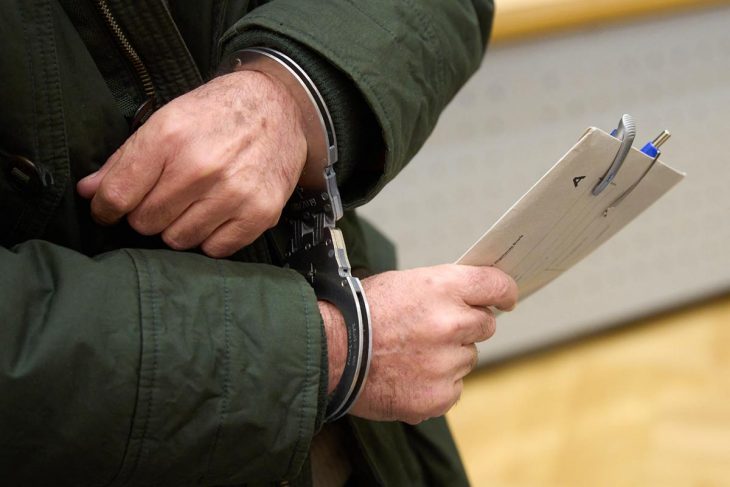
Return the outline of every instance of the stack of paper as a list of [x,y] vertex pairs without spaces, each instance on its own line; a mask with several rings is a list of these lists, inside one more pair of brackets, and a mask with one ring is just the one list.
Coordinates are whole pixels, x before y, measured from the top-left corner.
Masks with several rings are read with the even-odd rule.
[[626,225],[682,179],[684,175],[658,160],[653,164],[653,159],[633,147],[615,178],[608,187],[597,196],[592,195],[593,189],[605,174],[620,147],[620,141],[600,129],[590,128],[567,154],[554,166],[487,231],[457,262],[461,264],[494,266],[506,272],[518,282],[521,300],[547,284],[586,256]]

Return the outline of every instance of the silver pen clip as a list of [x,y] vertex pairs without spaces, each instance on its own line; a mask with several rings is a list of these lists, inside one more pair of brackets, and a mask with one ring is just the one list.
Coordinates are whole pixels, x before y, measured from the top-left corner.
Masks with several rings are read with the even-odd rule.
[[619,139],[621,144],[610,167],[597,185],[593,188],[592,193],[594,196],[598,196],[613,180],[624,162],[632,146],[636,133],[635,124],[633,118],[628,114],[624,114],[621,119],[615,132],[611,134]]

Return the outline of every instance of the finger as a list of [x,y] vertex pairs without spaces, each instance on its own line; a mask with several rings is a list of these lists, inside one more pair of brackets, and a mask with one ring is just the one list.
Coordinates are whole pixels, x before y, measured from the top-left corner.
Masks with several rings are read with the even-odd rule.
[[104,176],[108,171],[112,164],[112,159],[110,159],[97,171],[92,173],[79,181],[77,184],[77,191],[82,198],[91,199],[95,195]]
[[178,250],[193,248],[198,246],[211,236],[213,232],[229,220],[236,208],[235,199],[221,199],[207,198],[196,202],[189,207],[173,222],[162,232],[162,237],[166,244],[172,248]]
[[514,280],[508,275],[499,269],[491,267],[461,266],[465,276],[465,286],[461,287],[464,291],[462,297],[466,303],[472,306],[494,306],[501,310],[507,311],[511,310],[515,307],[518,296],[518,287]]
[[[162,232],[181,217],[196,201],[209,192],[214,183],[214,178],[201,178],[197,172],[183,172],[179,174],[168,167],[163,172],[157,183],[142,200],[135,209],[129,213],[128,220],[131,226],[138,232],[144,235],[153,235]],[[206,237],[218,226],[230,217],[232,213],[227,216],[222,216],[214,222],[215,226],[205,235]],[[231,209],[232,205],[229,201],[224,200],[220,202],[227,209]],[[206,219],[201,215],[193,224],[200,224]],[[208,209],[213,212],[216,208],[209,204]],[[193,246],[203,242],[203,238]]]
[[99,185],[112,166],[120,159],[127,146],[128,145],[124,144],[119,148],[118,148],[98,170],[88,175],[80,180],[77,185],[77,190],[80,196],[86,199],[91,199],[96,194]]
[[96,221],[102,224],[112,224],[136,208],[146,195],[155,185],[161,176],[165,161],[163,144],[150,144],[140,132],[147,127],[143,126],[128,139],[120,150],[118,155],[112,157],[113,161],[108,170],[101,176],[101,180],[91,202],[92,215]]
[[471,326],[465,327],[464,333],[461,338],[461,344],[466,345],[481,342],[486,340],[492,337],[496,331],[496,321],[494,313],[491,309],[483,307],[472,307],[469,311],[469,322]]
[[460,380],[455,381],[453,387],[453,394],[457,397],[453,404],[456,404],[460,398],[461,395],[463,391],[463,388],[464,384],[463,379],[458,379]]
[[202,243],[201,248],[203,252],[211,257],[217,258],[228,257],[245,246],[251,243],[272,225],[268,225],[261,221],[238,219],[228,221],[219,227]]
[[477,367],[479,358],[479,353],[476,344],[472,343],[467,345],[462,346],[462,365],[459,371],[458,378],[460,379],[467,375],[471,372]]

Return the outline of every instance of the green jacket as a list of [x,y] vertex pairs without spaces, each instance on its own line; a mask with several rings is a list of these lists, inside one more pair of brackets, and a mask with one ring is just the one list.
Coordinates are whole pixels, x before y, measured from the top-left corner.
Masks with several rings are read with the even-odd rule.
[[[307,485],[309,443],[321,426],[326,396],[326,345],[315,296],[302,277],[280,267],[280,229],[274,229],[229,260],[214,260],[196,253],[167,251],[158,238],[137,236],[125,223],[106,229],[91,222],[88,203],[75,194],[75,182],[99,167],[128,136],[135,109],[150,96],[102,17],[99,4],[106,3],[147,68],[158,106],[214,76],[223,55],[245,46],[268,45],[290,54],[311,74],[332,110],[342,155],[337,171],[346,204],[350,209],[372,198],[421,147],[443,108],[479,64],[490,31],[492,6],[488,0],[271,0],[138,0],[4,0],[0,5],[0,359],[0,477],[3,485],[54,486],[259,484],[284,480]],[[456,485],[467,482],[443,420],[429,421],[417,427],[347,418],[362,465],[357,466],[360,483]],[[367,265],[360,226],[353,220],[344,223],[355,265]]]

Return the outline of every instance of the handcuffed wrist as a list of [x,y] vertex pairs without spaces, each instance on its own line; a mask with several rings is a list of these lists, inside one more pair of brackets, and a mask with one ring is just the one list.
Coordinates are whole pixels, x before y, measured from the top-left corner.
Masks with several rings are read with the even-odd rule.
[[300,111],[302,120],[302,127],[307,144],[307,157],[299,181],[299,186],[309,189],[318,188],[321,176],[328,164],[337,160],[337,146],[332,121],[320,97],[311,95],[318,90],[313,82],[295,62],[282,53],[272,49],[260,47],[251,47],[234,52],[227,62],[226,70],[235,71],[247,70],[262,72],[281,83],[294,100]]
[[296,190],[287,204],[283,214],[290,228],[290,239],[284,265],[300,272],[313,288],[318,299],[330,302],[342,313],[344,327],[347,333],[347,352],[341,377],[329,396],[325,414],[325,421],[333,421],[348,413],[362,390],[369,370],[372,347],[372,337],[369,309],[360,281],[352,276],[343,236],[335,223],[344,215],[334,168],[338,157],[335,130],[327,107],[319,91],[307,74],[296,62],[281,52],[263,47],[250,47],[233,53],[224,63],[228,71],[253,70],[262,72],[277,79],[286,87],[297,102],[301,111],[308,147],[307,160]]
[[226,41],[223,49],[226,58],[235,51],[254,46],[264,46],[284,53],[298,63],[314,82],[319,90],[331,116],[337,137],[338,159],[337,182],[342,194],[343,204],[350,207],[369,193],[381,178],[384,170],[382,164],[385,145],[382,136],[382,129],[367,101],[350,74],[337,67],[325,56],[303,43],[274,31],[263,28],[250,26]]

